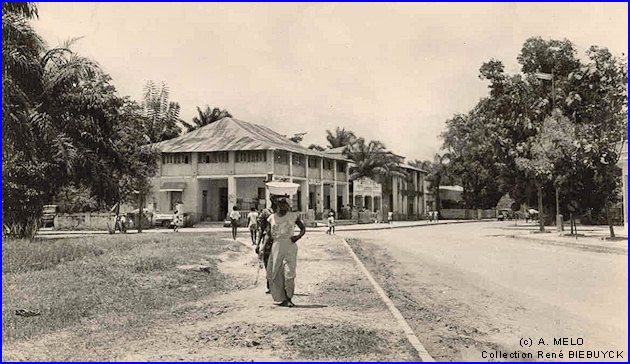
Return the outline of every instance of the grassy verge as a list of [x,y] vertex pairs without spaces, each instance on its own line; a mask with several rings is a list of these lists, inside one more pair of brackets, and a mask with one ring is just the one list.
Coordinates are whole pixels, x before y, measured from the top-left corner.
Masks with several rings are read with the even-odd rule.
[[[183,303],[194,301],[204,296],[232,288],[233,281],[218,270],[216,256],[224,252],[241,250],[241,244],[206,234],[140,234],[136,235],[113,235],[71,239],[26,241],[20,240],[3,240],[2,255],[2,327],[3,343],[31,338],[37,335],[53,332],[74,326],[81,327],[95,320],[103,330],[141,328],[154,319],[162,312]],[[19,308],[41,313],[34,317],[24,317],[14,314]],[[178,265],[202,264],[208,267],[202,271],[178,268]]]

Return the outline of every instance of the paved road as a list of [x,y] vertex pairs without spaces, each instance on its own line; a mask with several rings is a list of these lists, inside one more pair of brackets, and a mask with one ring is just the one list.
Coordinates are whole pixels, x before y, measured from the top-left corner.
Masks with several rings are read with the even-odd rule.
[[[358,238],[376,261],[371,268],[381,272],[381,280],[391,289],[405,292],[399,300],[407,320],[417,323],[415,330],[431,354],[439,360],[486,360],[480,356],[482,351],[491,349],[512,350],[520,349],[519,338],[544,339],[548,346],[541,348],[548,352],[564,350],[565,358],[569,350],[622,350],[627,361],[628,262],[627,250],[594,251],[577,244],[555,244],[509,237],[516,234],[510,222],[484,222],[471,224],[459,224],[378,231],[342,232],[338,235]],[[571,347],[553,347],[553,337],[582,338],[584,345]]]

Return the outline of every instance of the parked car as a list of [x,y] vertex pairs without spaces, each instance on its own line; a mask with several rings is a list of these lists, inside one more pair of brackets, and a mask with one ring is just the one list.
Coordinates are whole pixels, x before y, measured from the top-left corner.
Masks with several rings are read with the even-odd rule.
[[170,227],[174,219],[174,214],[165,214],[157,212],[153,214],[153,225],[155,226]]

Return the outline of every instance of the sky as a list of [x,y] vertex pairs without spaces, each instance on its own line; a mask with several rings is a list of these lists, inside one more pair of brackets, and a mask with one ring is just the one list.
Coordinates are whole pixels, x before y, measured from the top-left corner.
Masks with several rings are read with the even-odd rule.
[[486,82],[477,78],[481,64],[493,58],[503,61],[509,73],[520,72],[516,59],[525,40],[533,35],[549,39],[570,39],[582,53],[591,45],[607,47],[616,55],[627,54],[628,34],[628,4],[624,3],[269,3],[43,3],[39,5],[39,18],[33,25],[50,46],[56,46],[71,38],[82,37],[73,48],[82,55],[96,60],[105,72],[111,75],[119,94],[141,101],[143,85],[149,80],[166,83],[170,90],[170,99],[181,104],[181,118],[189,122],[197,113],[195,108],[209,106],[228,110],[235,118],[264,125],[284,135],[306,132],[303,143],[326,145],[326,130],[342,127],[368,140],[381,140],[390,150],[408,159],[432,159],[442,143],[438,135],[444,130],[446,120],[455,114],[468,112],[488,91]]

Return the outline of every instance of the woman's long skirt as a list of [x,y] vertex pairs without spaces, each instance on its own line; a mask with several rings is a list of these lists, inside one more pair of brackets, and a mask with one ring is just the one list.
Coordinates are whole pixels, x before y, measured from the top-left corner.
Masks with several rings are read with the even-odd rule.
[[298,249],[296,244],[287,239],[274,240],[267,268],[267,278],[271,295],[275,302],[281,302],[289,300],[293,297],[295,285],[297,254]]

